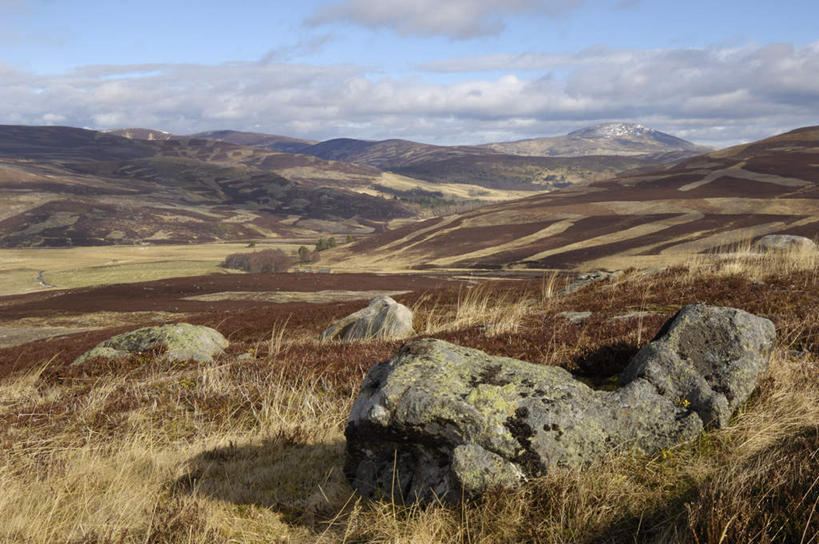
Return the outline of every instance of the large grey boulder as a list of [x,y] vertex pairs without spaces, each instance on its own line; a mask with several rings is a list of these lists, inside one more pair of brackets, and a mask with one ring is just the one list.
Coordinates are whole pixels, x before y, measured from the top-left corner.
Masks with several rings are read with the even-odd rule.
[[94,348],[75,359],[72,365],[77,365],[95,357],[113,358],[155,350],[162,350],[162,357],[171,361],[183,361],[194,360],[200,362],[211,362],[214,356],[222,352],[229,344],[222,334],[210,327],[193,325],[186,323],[172,324],[142,328],[115,336],[99,344]]
[[402,501],[454,500],[479,493],[492,486],[510,487],[527,478],[542,475],[555,467],[578,467],[617,447],[650,453],[696,436],[706,425],[721,426],[740,403],[747,399],[768,363],[776,331],[770,321],[734,309],[695,305],[684,308],[664,327],[659,336],[635,356],[624,374],[624,385],[616,391],[595,391],[564,370],[487,354],[434,339],[408,341],[389,361],[375,365],[367,374],[346,426],[345,474],[361,495],[372,498],[387,497]]
[[371,300],[368,306],[339,320],[324,331],[320,337],[324,340],[356,340],[372,338],[400,338],[409,336],[414,333],[413,324],[413,312],[407,307],[398,303],[389,296],[380,296]]
[[764,236],[755,242],[754,247],[757,251],[766,252],[775,252],[796,251],[815,252],[819,249],[814,241],[808,238],[801,236],[780,234],[782,235],[768,235]]

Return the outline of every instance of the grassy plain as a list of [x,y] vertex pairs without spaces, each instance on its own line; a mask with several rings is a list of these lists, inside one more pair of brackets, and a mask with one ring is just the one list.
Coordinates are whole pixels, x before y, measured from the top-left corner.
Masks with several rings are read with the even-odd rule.
[[[393,353],[400,342],[319,343],[315,340],[326,322],[349,308],[330,304],[305,317],[265,308],[265,313],[238,313],[248,324],[232,333],[230,353],[212,364],[168,364],[147,355],[68,368],[46,355],[0,381],[0,541],[29,543],[78,542],[234,543],[245,542],[513,543],[656,542],[681,543],[774,542],[815,543],[819,537],[819,265],[814,254],[755,255],[740,248],[730,254],[707,255],[674,268],[649,274],[631,271],[615,282],[596,284],[564,297],[555,298],[566,278],[551,274],[541,280],[415,292],[397,297],[414,308],[418,333],[537,363],[563,366],[591,383],[606,383],[681,305],[697,301],[738,307],[773,320],[779,340],[768,372],[756,394],[723,429],[704,432],[696,439],[651,456],[614,453],[584,470],[556,470],[512,492],[496,492],[458,507],[434,505],[425,508],[359,499],[342,476],[345,421],[366,369]],[[588,320],[575,325],[557,315],[566,310],[593,312]],[[212,326],[228,327],[223,315]]]
[[71,288],[118,283],[134,283],[168,278],[231,272],[218,266],[228,254],[271,248],[280,248],[289,254],[295,252],[300,245],[312,245],[310,240],[284,240],[259,243],[257,248],[248,248],[246,243],[220,243],[177,245],[107,246],[64,248],[46,248],[0,249],[0,296],[35,291],[47,288],[38,279],[38,272],[43,271],[43,280],[55,288]]

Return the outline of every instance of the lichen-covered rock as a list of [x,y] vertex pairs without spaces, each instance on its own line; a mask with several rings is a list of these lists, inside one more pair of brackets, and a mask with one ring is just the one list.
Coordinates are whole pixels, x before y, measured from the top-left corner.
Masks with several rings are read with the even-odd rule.
[[819,248],[814,241],[808,238],[801,236],[779,234],[781,235],[768,235],[764,236],[754,243],[754,249],[764,252],[780,252],[793,251],[816,252]]
[[[615,447],[652,452],[698,435],[705,423],[720,424],[725,420],[700,407],[720,404],[717,395],[725,397],[729,411],[747,397],[767,363],[775,331],[769,321],[736,310],[696,306],[683,310],[663,331],[656,348],[642,350],[629,367],[631,381],[614,392],[593,390],[561,368],[542,366],[502,357],[432,339],[415,340],[405,344],[389,361],[375,365],[367,374],[344,431],[347,437],[344,472],[355,488],[365,497],[390,497],[405,501],[457,500],[460,496],[477,494],[492,486],[512,486],[524,478],[542,475],[553,467],[583,465]],[[665,378],[690,372],[692,377],[684,387],[669,388]],[[692,320],[695,316],[704,319],[707,327],[714,328],[698,346],[692,342],[702,327]],[[680,345],[680,360],[673,360],[664,350]],[[723,341],[734,343],[730,349],[718,343]],[[659,369],[668,362],[669,368],[665,374]],[[693,377],[696,372],[704,372],[699,381]],[[655,360],[649,354],[664,353]]]
[[413,312],[405,306],[398,303],[389,296],[379,296],[370,301],[368,306],[339,320],[324,331],[320,337],[324,340],[355,340],[373,338],[400,338],[409,336],[413,334]]
[[209,362],[213,360],[213,356],[222,352],[228,345],[228,341],[217,331],[209,327],[193,325],[186,323],[172,324],[142,328],[115,336],[101,343],[75,360],[71,365],[78,365],[90,359],[99,357],[112,358],[155,350],[161,351],[163,358],[172,361],[181,361],[194,360],[200,362]]
[[774,326],[770,321],[736,309],[697,304],[685,307],[661,329],[656,338],[637,353],[621,375],[621,381],[626,384],[640,377],[649,381],[666,397],[679,400],[699,416],[704,425],[724,426],[738,405],[746,401],[755,387],[759,376],[767,367],[775,334]]

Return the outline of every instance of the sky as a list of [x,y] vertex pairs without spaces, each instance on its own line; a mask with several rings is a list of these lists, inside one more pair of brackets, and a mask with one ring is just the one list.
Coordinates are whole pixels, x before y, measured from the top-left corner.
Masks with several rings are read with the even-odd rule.
[[815,0],[687,0],[304,0],[300,2],[185,0],[0,0],[0,124],[65,125],[99,129],[146,127],[182,134],[221,129],[255,131],[318,140],[340,137],[371,139],[402,138],[437,144],[473,144],[558,135],[601,122],[636,122],[698,143],[718,147],[754,140],[819,122],[819,3]]

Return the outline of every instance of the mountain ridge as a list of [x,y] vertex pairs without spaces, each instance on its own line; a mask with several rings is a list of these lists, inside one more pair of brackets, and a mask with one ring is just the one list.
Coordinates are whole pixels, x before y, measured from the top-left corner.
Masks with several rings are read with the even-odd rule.
[[500,152],[526,156],[550,156],[573,157],[595,155],[661,155],[667,153],[688,153],[692,155],[709,151],[713,148],[701,146],[677,137],[639,124],[614,122],[600,124],[579,129],[562,136],[535,138],[514,141],[485,144],[489,149]]

